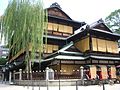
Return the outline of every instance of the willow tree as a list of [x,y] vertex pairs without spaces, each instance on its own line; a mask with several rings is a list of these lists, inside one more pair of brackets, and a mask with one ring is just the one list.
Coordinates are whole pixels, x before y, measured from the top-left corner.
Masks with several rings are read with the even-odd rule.
[[[38,51],[39,55],[39,60],[41,60],[41,54],[43,51],[43,36],[45,32],[46,34],[47,20],[47,13],[45,9],[43,8],[43,4],[41,0],[11,0],[9,3],[7,8],[4,14],[2,21],[2,25],[3,27],[1,36],[6,38],[5,39],[4,41],[7,42],[8,45],[11,51],[12,55],[13,56],[17,54],[20,50],[24,50],[26,53],[25,59],[28,63],[29,66],[29,60],[35,60],[35,52]],[[30,44],[32,48],[31,53],[30,55],[29,51],[29,46]]]

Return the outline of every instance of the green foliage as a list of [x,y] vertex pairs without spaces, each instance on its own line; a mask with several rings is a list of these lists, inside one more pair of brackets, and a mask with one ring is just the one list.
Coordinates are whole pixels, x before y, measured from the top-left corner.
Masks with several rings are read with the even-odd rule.
[[5,58],[0,58],[0,65],[5,65],[7,61],[7,59]]
[[[26,55],[26,60],[30,59],[30,57],[33,61],[35,57],[35,54],[32,53],[35,53],[39,48],[39,59],[41,58],[41,54],[43,50],[43,36],[45,32],[46,34],[47,22],[47,12],[48,11],[44,10],[42,1],[40,0],[11,0],[11,2],[9,2],[8,6],[4,14],[2,21],[2,25],[3,27],[1,33],[2,31],[2,37],[5,37],[5,42],[7,42],[8,47],[12,49],[11,50],[12,56],[13,56],[18,53],[21,49],[23,49],[25,50],[27,54]],[[31,55],[29,53],[29,46],[30,42],[32,44],[32,48]],[[14,48],[11,48],[12,47]]]
[[105,21],[108,27],[112,30],[114,30],[112,31],[120,34],[120,9],[119,9],[117,10],[116,10],[113,12],[107,17],[106,17]]

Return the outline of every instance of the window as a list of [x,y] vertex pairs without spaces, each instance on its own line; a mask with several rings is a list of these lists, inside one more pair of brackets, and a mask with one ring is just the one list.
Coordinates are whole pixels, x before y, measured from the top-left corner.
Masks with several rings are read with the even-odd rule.
[[97,39],[98,51],[101,51],[106,52],[106,45],[105,40],[99,39]]
[[97,39],[96,38],[92,38],[92,47],[93,51],[97,51]]
[[115,53],[119,53],[118,48],[118,43],[116,42],[112,42],[112,52]]
[[108,52],[112,52],[112,50],[111,45],[112,41],[106,41],[107,51]]
[[106,41],[107,43],[107,52],[118,53],[119,53],[118,48],[118,43],[114,41]]
[[[54,35],[57,32],[57,33],[62,33],[60,35],[69,36],[70,34],[73,34],[73,27],[70,26],[67,26],[67,25],[57,24],[57,23],[50,23],[50,22],[48,23],[48,30],[49,32],[47,33],[52,34],[52,31]],[[51,31],[51,32],[50,32]],[[62,34],[63,33],[63,34]]]
[[73,32],[73,31],[72,27],[68,26],[68,33],[72,34]]
[[53,24],[52,23],[48,23],[48,30],[53,30]]
[[64,25],[64,31],[62,32],[66,33],[73,34],[73,30],[71,26],[68,26]]
[[53,45],[53,49],[54,51],[58,50],[58,45]]
[[52,53],[53,52],[53,48],[52,45],[47,45],[47,51],[48,53]]
[[58,30],[58,24],[55,24],[54,22],[53,26],[53,30],[56,31]]
[[118,49],[118,43],[115,41],[104,40],[102,39],[92,38],[92,50],[95,51],[107,52],[114,53],[118,53],[119,52]]
[[64,32],[67,33],[69,32],[68,27],[69,26],[64,25]]
[[64,25],[59,25],[59,30],[58,28],[59,32],[64,32]]

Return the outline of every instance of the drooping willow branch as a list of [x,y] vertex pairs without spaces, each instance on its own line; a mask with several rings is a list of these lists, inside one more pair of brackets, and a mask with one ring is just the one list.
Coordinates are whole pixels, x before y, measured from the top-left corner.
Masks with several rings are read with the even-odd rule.
[[[39,54],[39,60],[41,59],[41,55],[43,51],[43,36],[45,32],[46,34],[47,22],[47,11],[43,8],[43,4],[41,0],[33,1],[35,0],[11,0],[13,1],[9,2],[8,6],[4,14],[2,21],[2,29],[1,33],[2,37],[5,37],[5,40],[3,41],[7,42],[9,48],[11,48],[11,54],[13,56],[22,49],[24,49],[26,53],[27,52],[29,51],[29,46],[30,44],[32,48],[31,53],[31,54],[26,57],[26,59],[31,58],[31,60],[34,60],[35,56],[35,52],[38,52]],[[12,48],[10,47],[14,47]]]

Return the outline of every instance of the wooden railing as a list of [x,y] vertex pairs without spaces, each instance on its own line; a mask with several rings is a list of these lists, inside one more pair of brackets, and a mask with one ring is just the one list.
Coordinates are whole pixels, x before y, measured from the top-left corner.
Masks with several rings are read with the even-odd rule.
[[28,80],[28,73],[31,78],[29,79],[36,80],[45,80],[45,72],[38,71],[34,72],[34,71],[29,73],[25,71],[19,70],[19,72],[15,72],[14,70],[13,79],[16,80]]
[[[54,78],[55,80],[60,79],[80,79],[80,71],[75,71],[70,74],[71,73],[66,73],[64,72],[65,73],[61,72],[54,72]],[[30,72],[29,75],[31,78],[29,79],[36,80],[45,80],[46,78],[46,72],[44,71],[40,72],[42,71],[32,71],[34,72]],[[14,70],[13,79],[16,80],[28,80],[28,72],[20,70],[18,71],[20,72],[15,72]]]
[[74,71],[76,72],[72,72],[71,74],[66,73],[56,72],[54,74],[54,79],[80,79],[81,77],[80,76],[80,72],[78,71]]

